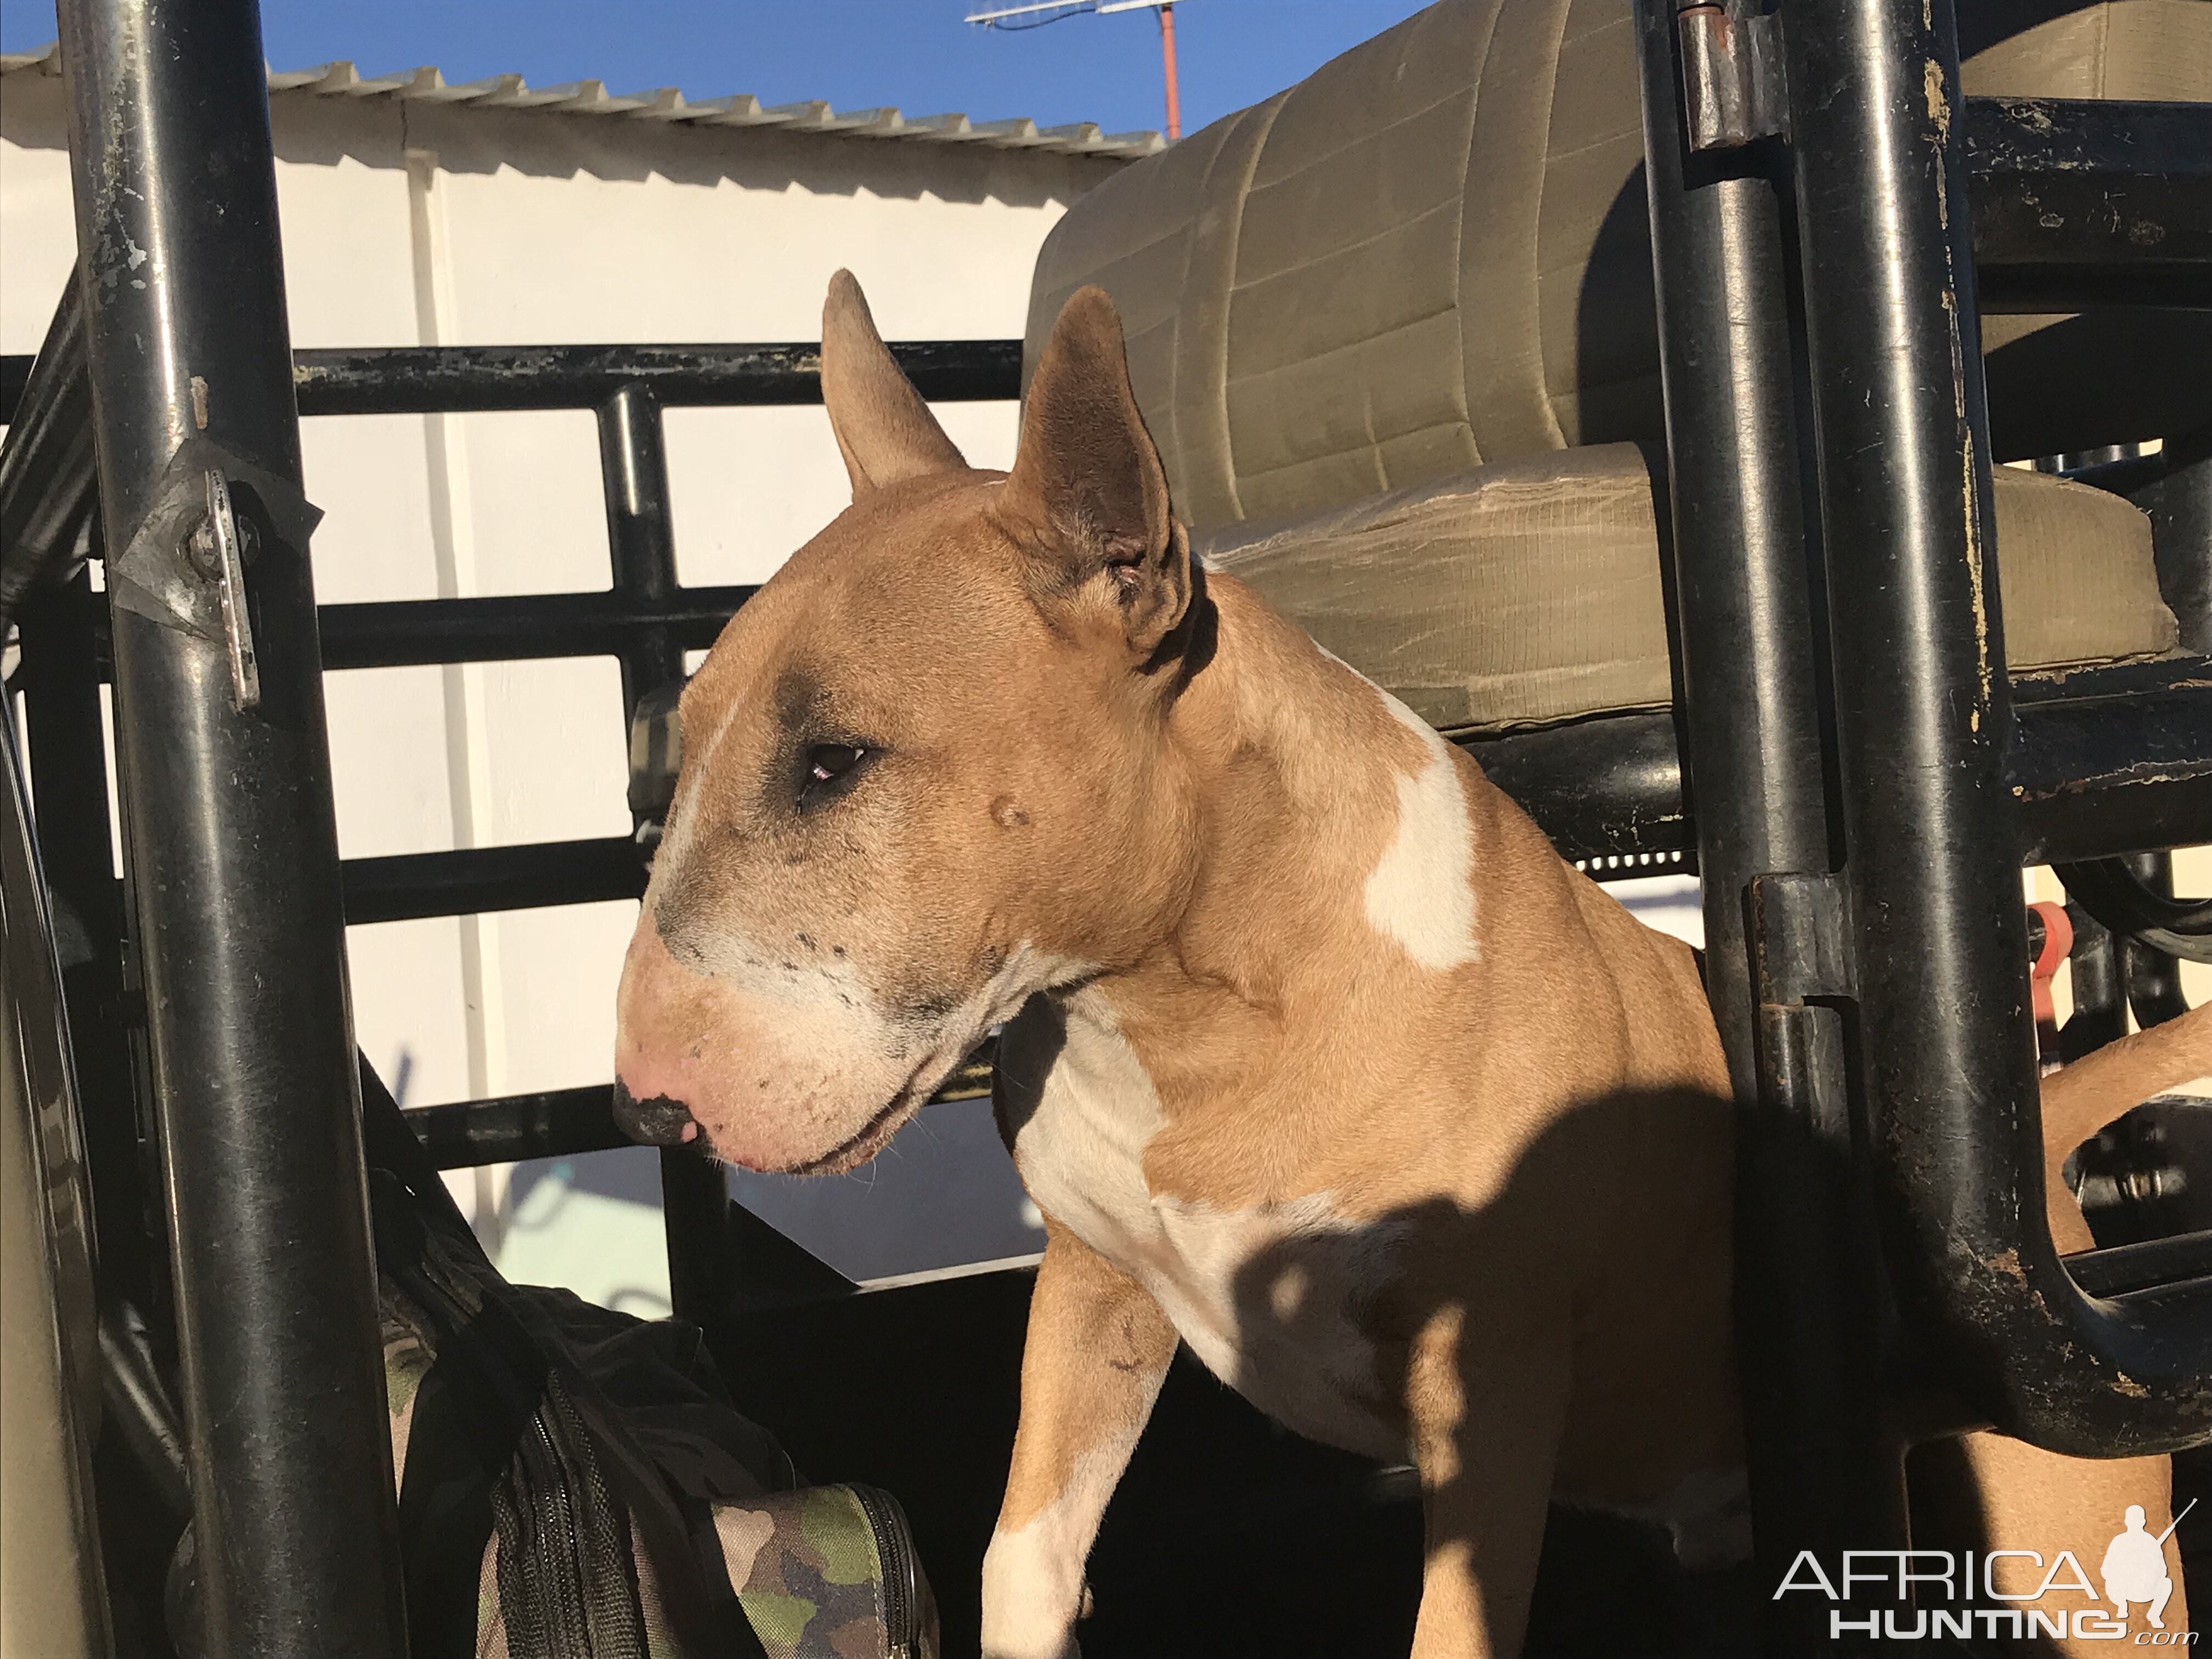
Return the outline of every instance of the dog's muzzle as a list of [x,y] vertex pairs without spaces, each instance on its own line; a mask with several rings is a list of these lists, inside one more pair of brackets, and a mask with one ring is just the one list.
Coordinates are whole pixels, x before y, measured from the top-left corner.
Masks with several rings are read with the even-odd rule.
[[696,1139],[701,1131],[688,1106],[663,1095],[639,1101],[618,1079],[613,1086],[612,1115],[618,1127],[633,1140],[642,1144],[671,1146]]

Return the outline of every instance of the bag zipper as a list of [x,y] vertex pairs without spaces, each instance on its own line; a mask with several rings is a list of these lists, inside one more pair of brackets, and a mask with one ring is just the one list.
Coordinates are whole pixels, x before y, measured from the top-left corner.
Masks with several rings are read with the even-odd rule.
[[[517,1549],[514,1571],[525,1606],[538,1609],[539,1629],[551,1646],[547,1659],[629,1659],[646,1651],[635,1588],[629,1583],[592,1584],[611,1575],[592,1572],[572,1469],[589,1457],[588,1443],[580,1441],[584,1459],[564,1456],[551,1419],[570,1419],[556,1376],[549,1371],[544,1392],[520,1438],[505,1481],[520,1520],[526,1516],[534,1524],[517,1540],[537,1547]],[[443,1317],[450,1334],[461,1334],[474,1322],[453,1272],[439,1257],[444,1247],[434,1229],[424,1224],[422,1256],[398,1266],[381,1263],[406,1292]],[[617,1628],[605,1632],[594,1613],[612,1602]],[[479,1343],[479,1354],[487,1364],[500,1364],[495,1348]],[[495,1514],[501,1505],[497,1480],[494,1486]],[[469,1285],[480,1300],[486,1300],[482,1285]],[[604,1492],[595,1508],[607,1510]]]
[[921,1599],[918,1574],[918,1556],[909,1523],[902,1508],[890,1494],[872,1486],[849,1483],[876,1539],[882,1573],[888,1659],[926,1659],[920,1650],[920,1606]]

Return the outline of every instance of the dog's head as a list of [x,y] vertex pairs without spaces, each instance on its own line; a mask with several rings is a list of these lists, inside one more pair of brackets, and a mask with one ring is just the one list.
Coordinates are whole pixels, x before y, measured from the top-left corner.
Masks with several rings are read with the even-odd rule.
[[682,774],[619,988],[617,1069],[626,1127],[643,1139],[703,1139],[716,1155],[755,1168],[828,1173],[871,1158],[986,1032],[1036,992],[1137,959],[1182,900],[1193,839],[1164,728],[1207,607],[1127,380],[1119,320],[1103,291],[1083,289],[1062,311],[1033,378],[1012,471],[970,470],[884,347],[856,283],[841,271],[824,307],[823,399],[853,484],[853,504],[783,566],[726,629],[681,700]]

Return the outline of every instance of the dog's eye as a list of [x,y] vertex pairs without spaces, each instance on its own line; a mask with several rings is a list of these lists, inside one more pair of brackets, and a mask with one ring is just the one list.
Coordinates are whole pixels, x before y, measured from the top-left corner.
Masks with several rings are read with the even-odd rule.
[[844,794],[854,786],[878,751],[863,744],[837,742],[811,744],[802,751],[797,802],[802,811],[823,805]]
[[807,753],[809,781],[817,783],[826,783],[844,776],[864,759],[867,751],[862,747],[842,744],[811,745]]

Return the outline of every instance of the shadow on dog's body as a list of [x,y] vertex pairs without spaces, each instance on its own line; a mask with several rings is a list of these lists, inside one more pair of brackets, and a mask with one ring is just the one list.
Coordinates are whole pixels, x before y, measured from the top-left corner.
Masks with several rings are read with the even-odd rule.
[[[1038,367],[1012,474],[968,471],[883,349],[856,288],[841,276],[824,315],[823,391],[856,500],[735,619],[684,698],[684,773],[623,975],[617,1069],[633,1121],[756,1167],[832,1171],[872,1156],[988,1028],[1004,1019],[996,1107],[1024,1180],[1047,1218],[1009,1489],[984,1569],[984,1652],[996,1659],[1072,1653],[1085,1554],[1179,1340],[1259,1407],[1316,1438],[1418,1466],[1428,1540],[1415,1652],[1434,1659],[1517,1652],[1550,1498],[1665,1517],[1686,1561],[1718,1562],[1744,1549],[1740,1418],[1729,1330],[1732,1141],[1725,1067],[1692,958],[1573,871],[1469,759],[1234,582],[1194,564],[1127,385],[1117,319],[1097,289],[1071,299]],[[2048,1552],[2060,1522],[2036,1492],[2040,1455],[2014,1448],[1970,1461],[2023,1495],[1984,1504],[2001,1537]],[[2089,1467],[2165,1524],[2164,1462]],[[2118,1524],[2100,1485],[2090,1528]]]

